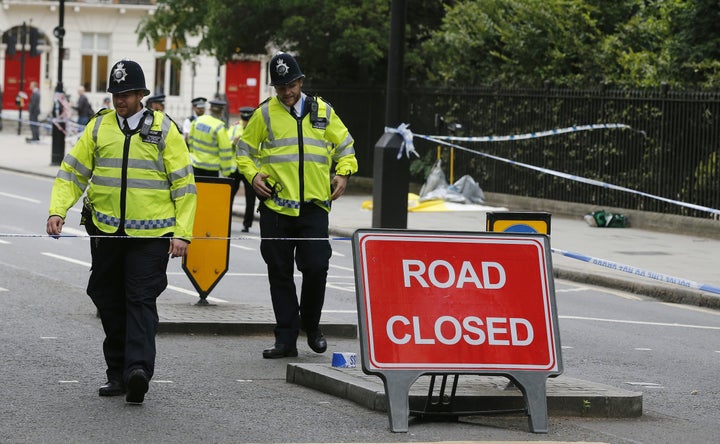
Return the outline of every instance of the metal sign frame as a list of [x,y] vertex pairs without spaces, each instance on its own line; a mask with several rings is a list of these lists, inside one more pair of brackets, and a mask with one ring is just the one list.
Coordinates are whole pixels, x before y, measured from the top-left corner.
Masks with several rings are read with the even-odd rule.
[[[410,386],[422,375],[472,374],[505,376],[517,384],[523,393],[531,432],[547,433],[546,378],[562,374],[561,349],[548,235],[541,234],[412,231],[402,230],[360,229],[353,234],[353,244],[362,368],[365,373],[379,376],[383,381],[387,398],[390,427],[393,432],[408,432]],[[479,315],[484,309],[487,314],[482,341],[478,341],[478,324],[466,324],[468,318]],[[494,324],[503,312],[527,313],[527,319],[507,317],[507,328]],[[422,316],[438,315],[433,330]],[[463,334],[457,333],[462,325],[453,315],[462,316],[466,309],[468,317],[462,320]],[[441,271],[461,263],[463,272]],[[449,335],[441,331],[449,325],[456,332]],[[512,331],[510,319],[517,319],[517,331]],[[490,351],[491,342],[507,346],[494,348],[497,352]],[[428,276],[439,269],[440,277]],[[395,316],[393,309],[407,314]],[[517,291],[527,285],[526,294]],[[414,280],[422,284],[413,286]]]

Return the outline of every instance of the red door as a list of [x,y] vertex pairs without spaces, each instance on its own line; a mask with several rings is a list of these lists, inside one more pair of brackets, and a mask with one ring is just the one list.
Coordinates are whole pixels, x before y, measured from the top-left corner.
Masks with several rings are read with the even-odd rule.
[[[18,108],[15,103],[15,99],[20,90],[21,56],[21,51],[17,51],[15,55],[11,56],[6,56],[5,61],[4,85],[2,110],[17,110]],[[31,94],[30,84],[33,80],[40,84],[40,64],[41,56],[33,57],[29,57],[29,51],[25,51],[24,64],[25,62],[23,88],[29,98]],[[27,100],[22,108],[27,111]]]
[[232,60],[227,62],[226,67],[226,93],[228,104],[228,110],[230,114],[237,114],[240,107],[247,106],[256,107],[259,103],[261,83],[260,75],[261,73],[261,66],[259,61]]

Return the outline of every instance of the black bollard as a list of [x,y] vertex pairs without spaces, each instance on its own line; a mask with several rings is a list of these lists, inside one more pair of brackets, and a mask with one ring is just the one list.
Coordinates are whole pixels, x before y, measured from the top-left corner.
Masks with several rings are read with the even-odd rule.
[[409,184],[409,160],[404,152],[399,160],[398,157],[403,140],[401,134],[385,132],[375,145],[373,172],[374,181],[373,188],[373,207],[372,228],[392,228],[407,229],[407,215]]

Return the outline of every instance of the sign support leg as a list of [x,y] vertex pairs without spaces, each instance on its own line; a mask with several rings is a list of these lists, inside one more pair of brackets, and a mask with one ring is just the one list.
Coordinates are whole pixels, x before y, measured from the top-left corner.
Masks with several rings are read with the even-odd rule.
[[392,432],[407,432],[409,427],[409,392],[412,385],[421,374],[417,372],[400,371],[390,374],[384,374],[383,379],[388,406],[388,413],[390,424],[390,428]]
[[524,396],[525,402],[527,408],[529,428],[532,433],[548,433],[548,414],[546,394],[546,381],[547,375],[538,373],[515,373],[512,377],[520,388]]

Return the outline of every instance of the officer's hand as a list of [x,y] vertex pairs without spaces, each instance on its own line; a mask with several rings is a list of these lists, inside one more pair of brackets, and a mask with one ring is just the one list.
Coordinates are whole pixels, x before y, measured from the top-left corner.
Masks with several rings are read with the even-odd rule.
[[188,242],[184,240],[180,239],[172,238],[170,244],[168,254],[173,258],[179,257],[183,257],[187,254],[187,250]]
[[332,180],[332,184],[333,190],[331,197],[332,200],[336,200],[343,195],[346,189],[349,177],[345,176],[336,175]]
[[58,238],[62,231],[62,227],[64,223],[64,221],[61,217],[57,215],[53,215],[48,218],[46,226],[46,232],[51,236]]
[[269,187],[265,181],[269,176],[269,175],[261,173],[257,173],[253,178],[252,182],[252,186],[254,190],[258,197],[262,199],[266,199],[270,197],[272,193],[272,189]]

